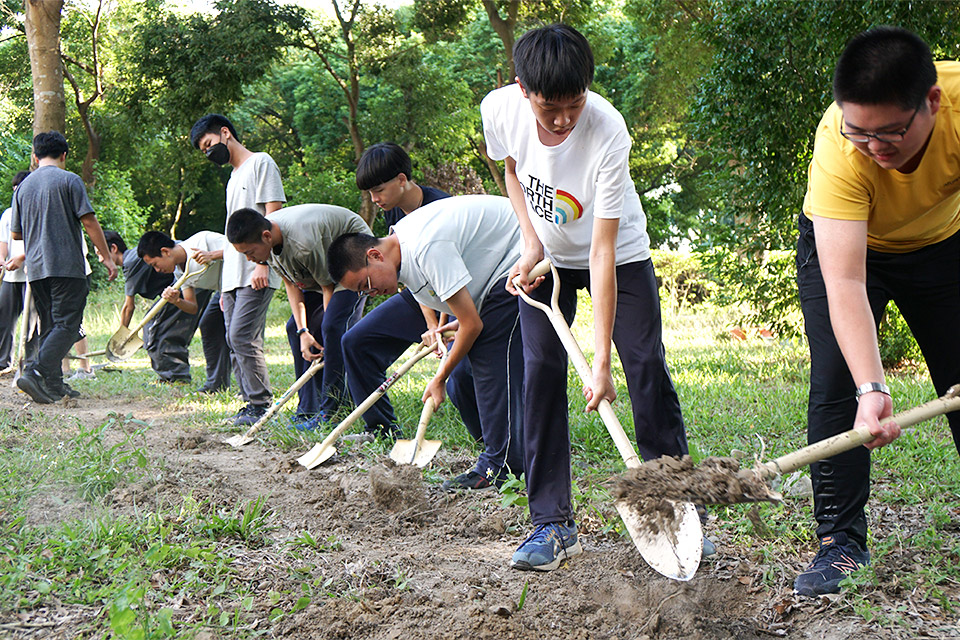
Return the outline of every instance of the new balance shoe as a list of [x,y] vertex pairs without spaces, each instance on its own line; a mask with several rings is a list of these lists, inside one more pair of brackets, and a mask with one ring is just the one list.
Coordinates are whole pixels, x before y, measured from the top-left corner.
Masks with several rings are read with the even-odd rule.
[[868,564],[870,560],[869,552],[860,548],[857,543],[849,539],[846,533],[841,532],[821,538],[819,551],[807,569],[798,575],[794,583],[794,591],[800,595],[813,596],[839,592],[839,583],[852,572]]
[[560,522],[537,525],[534,531],[520,546],[513,555],[511,562],[511,567],[521,570],[551,571],[559,567],[562,562],[574,556],[581,554],[583,550],[579,542],[576,524],[572,520],[567,523]]
[[449,479],[443,482],[442,487],[443,491],[452,492],[462,490],[478,490],[491,488],[495,485],[491,480],[475,471],[472,470]]
[[42,376],[34,369],[26,369],[16,381],[18,388],[23,391],[39,404],[50,404],[59,400],[63,395],[56,395],[55,391],[48,388]]

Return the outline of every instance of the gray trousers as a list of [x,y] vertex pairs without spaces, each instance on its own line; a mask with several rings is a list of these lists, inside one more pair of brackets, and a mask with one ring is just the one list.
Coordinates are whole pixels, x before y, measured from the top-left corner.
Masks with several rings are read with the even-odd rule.
[[235,359],[235,372],[243,399],[250,404],[267,405],[273,400],[263,351],[264,333],[268,307],[275,290],[271,288],[256,290],[248,286],[222,292],[221,297],[223,307],[227,341]]

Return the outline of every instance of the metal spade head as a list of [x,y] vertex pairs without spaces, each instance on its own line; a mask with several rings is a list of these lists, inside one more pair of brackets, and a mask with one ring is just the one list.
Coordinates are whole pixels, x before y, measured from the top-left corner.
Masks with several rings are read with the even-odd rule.
[[140,338],[139,333],[132,333],[128,327],[121,326],[108,342],[106,349],[106,356],[110,361],[115,362],[126,360],[136,353],[143,345],[143,340]]

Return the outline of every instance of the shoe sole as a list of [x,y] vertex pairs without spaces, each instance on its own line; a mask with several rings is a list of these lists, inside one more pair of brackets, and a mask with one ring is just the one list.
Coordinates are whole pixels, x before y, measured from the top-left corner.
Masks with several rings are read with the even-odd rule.
[[31,397],[37,404],[51,404],[57,401],[46,394],[44,390],[40,387],[38,383],[31,378],[21,376],[17,381],[17,387]]
[[578,539],[575,544],[562,550],[554,560],[550,563],[535,566],[525,561],[521,561],[515,562],[511,560],[511,568],[517,569],[523,571],[533,570],[546,572],[555,570],[565,561],[584,552]]

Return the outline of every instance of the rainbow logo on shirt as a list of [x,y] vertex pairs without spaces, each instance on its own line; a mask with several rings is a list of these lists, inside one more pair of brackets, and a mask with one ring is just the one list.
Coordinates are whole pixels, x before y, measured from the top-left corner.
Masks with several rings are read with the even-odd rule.
[[563,190],[556,190],[554,200],[554,222],[559,225],[576,221],[583,215],[583,207],[573,195]]

